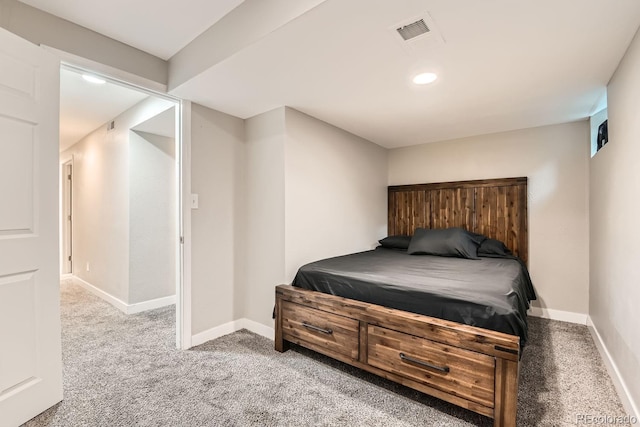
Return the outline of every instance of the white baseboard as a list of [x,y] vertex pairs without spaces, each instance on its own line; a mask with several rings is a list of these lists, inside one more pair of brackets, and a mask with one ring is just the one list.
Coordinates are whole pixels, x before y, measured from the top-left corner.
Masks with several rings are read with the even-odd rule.
[[244,318],[239,320],[241,328],[240,329],[244,328],[252,332],[269,339],[274,341],[275,336],[275,332],[274,328],[246,318]]
[[93,294],[109,303],[121,311],[126,314],[127,312],[127,304],[121,300],[104,291],[80,278],[76,276],[72,277],[74,283],[80,286]]
[[556,320],[585,325],[587,324],[587,314],[578,313],[559,310],[531,306],[528,312],[528,315],[547,319]]
[[191,346],[197,346],[202,344],[208,341],[218,338],[222,336],[227,335],[242,329],[239,325],[239,321],[235,320],[204,331],[199,333],[192,336],[191,341]]
[[126,314],[133,314],[166,306],[176,304],[176,299],[175,295],[137,303],[132,304],[128,304],[123,301],[104,291],[84,280],[76,276],[71,275],[70,278],[77,284],[93,294],[109,303],[121,311]]
[[634,401],[628,388],[616,364],[612,358],[600,334],[589,316],[587,320],[587,325],[598,350],[603,360],[614,385],[624,407],[630,416],[638,418],[640,417],[640,411],[638,410],[638,406]]
[[273,328],[246,318],[241,318],[204,331],[192,336],[191,342],[192,346],[200,345],[206,342],[237,331],[242,329],[246,329],[252,332],[272,340],[274,339],[275,333]]
[[132,304],[127,305],[127,314],[133,314],[155,309],[176,304],[176,298],[175,294],[170,296],[164,297]]

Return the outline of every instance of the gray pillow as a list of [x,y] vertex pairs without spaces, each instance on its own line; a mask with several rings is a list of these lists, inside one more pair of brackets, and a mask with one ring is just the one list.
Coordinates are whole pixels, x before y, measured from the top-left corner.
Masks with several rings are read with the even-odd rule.
[[390,249],[407,250],[409,246],[412,237],[410,236],[394,235],[396,236],[389,236],[383,239],[378,240],[382,247]]
[[493,255],[506,256],[511,255],[511,251],[508,249],[504,243],[500,241],[495,239],[488,238],[480,244],[477,252],[479,256],[486,255]]
[[488,239],[487,237],[481,234],[472,232],[471,231],[467,231],[474,241],[476,243],[479,245],[483,244],[481,243]]
[[429,229],[419,228],[415,231],[408,248],[407,253],[417,255],[422,254],[463,258],[472,259],[479,259],[477,255],[478,245],[477,238],[467,231],[461,228],[438,229]]

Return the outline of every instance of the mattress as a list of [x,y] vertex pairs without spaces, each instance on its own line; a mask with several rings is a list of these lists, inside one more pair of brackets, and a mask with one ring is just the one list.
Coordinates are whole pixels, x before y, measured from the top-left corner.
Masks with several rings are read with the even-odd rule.
[[477,260],[425,255],[410,255],[403,251],[379,247],[374,250],[326,259],[305,265],[299,269],[292,284],[296,287],[325,293],[405,311],[443,319],[478,327],[520,336],[522,347],[527,342],[527,311],[530,301],[537,298],[525,265],[516,257],[485,257]]

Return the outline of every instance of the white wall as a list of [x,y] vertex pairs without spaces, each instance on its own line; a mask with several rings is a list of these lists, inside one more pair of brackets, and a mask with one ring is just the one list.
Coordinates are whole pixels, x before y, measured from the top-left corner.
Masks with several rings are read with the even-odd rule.
[[[173,295],[176,291],[176,279],[177,217],[175,138],[143,132],[129,131],[129,230],[129,303],[137,303]],[[170,115],[169,120],[174,120]]]
[[588,194],[589,123],[584,121],[522,130],[389,150],[389,185],[528,176],[529,268],[539,297],[533,306],[584,314],[588,312],[589,279]]
[[[131,303],[129,286],[130,226],[130,145],[129,134],[131,128],[173,106],[169,101],[148,98],[115,118],[115,129],[108,133],[103,125],[61,154],[62,158],[73,157],[74,170],[73,181],[73,274],[125,303]],[[87,262],[90,266],[90,271],[86,270]]]
[[[108,134],[105,127],[101,127],[64,152],[63,156],[73,155],[73,274],[115,297],[125,302],[128,298],[129,216],[128,191],[129,182],[128,169],[129,160],[128,127],[116,129]],[[86,271],[88,263],[91,271]]]
[[285,277],[285,141],[285,108],[279,108],[246,120],[247,167],[246,196],[246,234],[245,238],[246,256],[246,276],[244,280],[244,311],[243,316],[272,327],[271,313],[275,299],[275,286],[286,282]]
[[191,192],[199,195],[199,208],[191,211],[192,241],[192,334],[196,334],[206,330],[237,319],[235,296],[236,291],[234,287],[241,270],[241,246],[243,229],[244,161],[244,124],[243,120],[192,103],[191,134],[192,163],[191,168]]
[[271,318],[274,301],[274,286],[283,283],[290,283],[299,267],[309,262],[332,256],[371,249],[386,232],[386,150],[372,143],[326,123],[292,109],[283,107],[247,120],[247,212],[245,317],[265,325],[272,326]]
[[386,236],[387,222],[387,150],[366,140],[291,108],[285,108],[286,137],[285,168],[285,274],[287,284],[292,281],[299,267],[307,263],[321,259],[371,249],[378,245],[377,240]]
[[638,330],[640,323],[640,271],[637,264],[640,259],[640,230],[637,225],[640,214],[640,102],[640,35],[637,34],[609,84],[608,89],[609,142],[590,161],[590,316],[628,388],[631,399],[635,404],[636,415],[640,404],[640,334]]

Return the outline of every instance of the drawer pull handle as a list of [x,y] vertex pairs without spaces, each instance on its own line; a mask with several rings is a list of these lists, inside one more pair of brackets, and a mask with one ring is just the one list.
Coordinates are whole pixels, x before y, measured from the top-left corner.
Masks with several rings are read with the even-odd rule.
[[331,329],[324,329],[313,325],[303,321],[302,324],[305,327],[309,329],[323,333],[329,335],[333,333],[333,330]]
[[513,354],[518,355],[518,350],[506,348],[501,346],[496,345],[494,346],[495,350],[496,350]]
[[442,372],[447,373],[450,371],[450,368],[446,366],[443,367],[435,365],[416,359],[410,357],[405,355],[404,353],[400,353],[399,355],[402,360],[422,366]]

